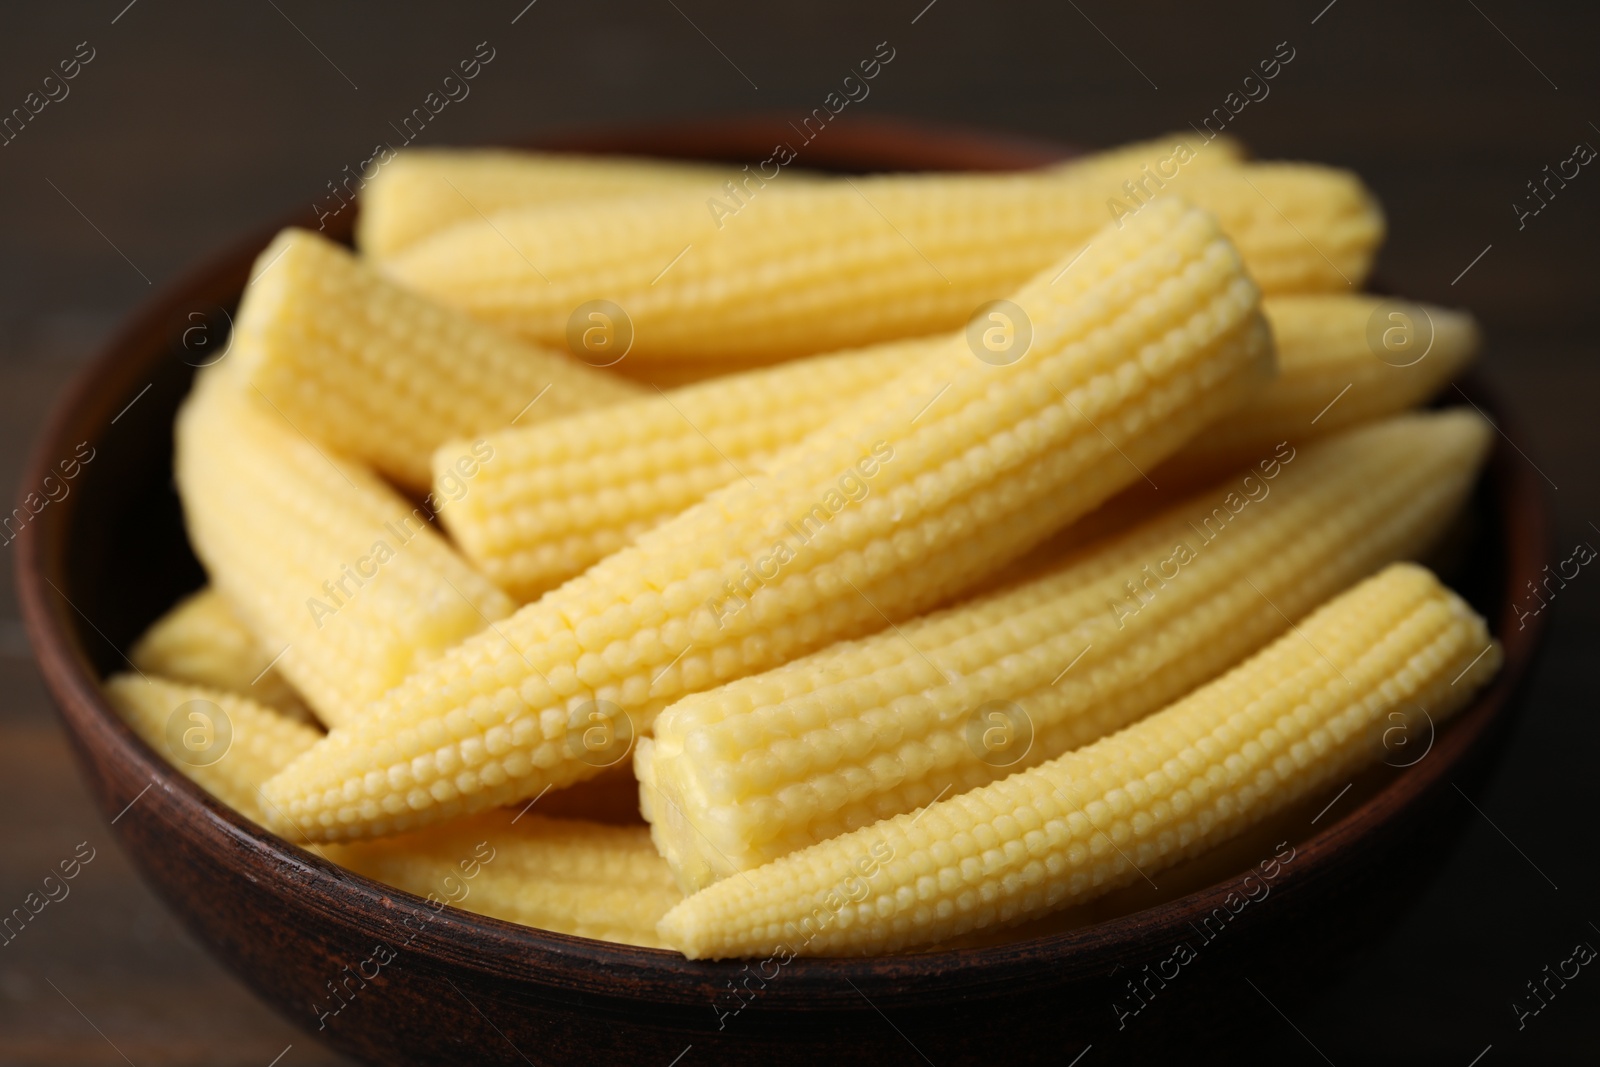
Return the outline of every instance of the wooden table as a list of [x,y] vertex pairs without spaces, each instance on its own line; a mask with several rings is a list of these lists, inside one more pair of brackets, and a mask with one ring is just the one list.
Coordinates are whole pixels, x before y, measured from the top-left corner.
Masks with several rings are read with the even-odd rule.
[[[756,111],[806,114],[884,40],[895,54],[854,112],[971,123],[1096,144],[1198,124],[1274,52],[1294,56],[1228,126],[1263,156],[1318,159],[1359,169],[1384,201],[1392,226],[1380,276],[1409,296],[1472,308],[1490,338],[1483,365],[1520,416],[1514,442],[1549,482],[1561,557],[1580,539],[1600,544],[1594,425],[1600,375],[1593,354],[1600,175],[1586,166],[1533,215],[1526,184],[1569,157],[1579,141],[1600,148],[1593,54],[1600,12],[1490,0],[1383,7],[1352,1],[1188,6],[1177,2],[981,5],[965,0],[866,5],[831,2],[778,13],[731,3],[445,5],[402,14],[324,10],[299,1],[235,6],[116,0],[107,5],[37,8],[10,19],[0,49],[0,114],[39,91],[58,95],[0,149],[0,478],[14,485],[23,451],[61,385],[130,310],[189,262],[249,228],[321,197],[346,164],[355,166],[483,40],[494,53],[469,95],[432,118],[421,144],[517,139],[563,128]],[[1510,1003],[1581,940],[1600,946],[1593,761],[1600,742],[1592,651],[1600,634],[1600,575],[1586,569],[1549,607],[1555,622],[1521,722],[1490,785],[1463,791],[1466,831],[1424,895],[1392,901],[1400,923],[1322,998],[1306,1004],[1273,997],[1307,961],[1267,958],[1237,1000],[1253,1054],[1281,1062],[1566,1063],[1593,1052],[1600,977],[1583,972],[1519,1029]],[[0,596],[0,911],[16,905],[82,841],[97,851],[70,892],[0,950],[0,1064],[308,1064],[341,1062],[219,970],[140,884],[86,800],[18,628],[7,559]],[[43,78],[74,55],[90,57],[63,86]],[[885,1063],[916,1060],[886,1029]]]

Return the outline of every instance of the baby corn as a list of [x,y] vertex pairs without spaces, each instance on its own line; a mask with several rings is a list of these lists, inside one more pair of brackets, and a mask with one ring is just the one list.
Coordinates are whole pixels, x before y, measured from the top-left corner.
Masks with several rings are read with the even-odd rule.
[[464,480],[455,465],[469,445],[455,441],[440,448],[435,461],[435,494],[442,499],[460,497],[441,512],[441,519],[464,553],[488,577],[519,600],[530,601],[731,481],[760,475],[771,456],[828,422],[853,400],[919,364],[941,358],[949,338],[894,342],[745,373],[538,426],[506,430],[484,438],[495,458]]
[[191,542],[214,584],[271,653],[273,662],[325,724],[333,726],[352,720],[369,703],[430,658],[513,610],[509,599],[461,560],[418,511],[368,470],[316,446],[238,387],[226,362],[204,373],[178,415],[175,471]]
[[[1263,310],[1271,324],[1279,354],[1279,376],[1252,399],[1197,436],[1151,475],[1157,485],[1193,484],[1255,459],[1277,441],[1301,442],[1417,406],[1454,380],[1477,354],[1481,337],[1470,314],[1440,307],[1366,295],[1272,297],[1263,301]],[[1381,345],[1384,332],[1410,328],[1417,351],[1386,351]],[[1396,327],[1378,313],[1389,308],[1411,321],[1409,327]],[[1376,314],[1382,320],[1376,328],[1371,324]]]
[[135,733],[177,769],[223,803],[258,824],[265,825],[259,787],[320,739],[321,731],[237,693],[124,672],[104,681],[103,691]]
[[[666,195],[501,213],[490,222],[466,223],[417,244],[386,267],[405,284],[529,339],[552,345],[565,341],[571,316],[582,303],[603,297],[621,308],[632,324],[631,359],[770,360],[958,328],[984,302],[1003,296],[1048,265],[1081,249],[1108,220],[1108,195],[1127,195],[1097,167],[1078,178],[1069,170],[1003,175],[884,176],[764,190],[741,215],[714,226],[700,198]],[[1344,290],[1362,283],[1384,228],[1377,208],[1357,179],[1343,172],[1301,165],[1257,164],[1180,172],[1160,190],[1146,186],[1158,202],[1174,192],[1217,214],[1253,276],[1271,281],[1266,291]],[[1121,209],[1129,217],[1149,209],[1147,200]]]
[[1366,279],[1386,231],[1384,218],[1371,194],[1354,173],[1310,164],[1264,163],[1241,168],[1195,174],[1191,184],[1181,186],[1178,194],[1215,213],[1225,232],[1238,245],[1253,278],[1265,293],[1357,292]]
[[1420,566],[1396,564],[1324,606],[1252,659],[1153,716],[1076,752],[966,793],[816,845],[700,891],[669,912],[658,927],[664,940],[692,958],[862,955],[929,944],[973,931],[1008,926],[1084,901],[1206,850],[1295,801],[1345,778],[1381,753],[1379,734],[1402,724],[1416,734],[1457,711],[1498,668],[1499,652],[1478,615]]
[[[615,155],[592,155],[505,150],[413,149],[399,153],[363,189],[356,241],[366,257],[389,259],[418,240],[457,223],[494,215],[508,209],[575,200],[611,198],[676,189],[690,191],[733,207],[763,188],[770,178],[725,166]],[[1242,146],[1227,136],[1208,141],[1202,158],[1185,135],[1170,135],[1082,156],[1058,168],[1081,175],[1093,173],[1116,184],[1126,179],[1144,180],[1140,167],[1171,156],[1180,143],[1191,156],[1185,170],[1237,163],[1244,157]],[[788,167],[781,171],[784,184],[819,179],[816,174]]]
[[392,256],[423,237],[463,221],[482,218],[512,208],[592,198],[614,197],[677,188],[700,191],[701,196],[717,195],[721,184],[738,176],[732,167],[685,163],[621,156],[597,156],[502,150],[411,150],[399,152],[362,190],[356,240],[364,255],[380,258]]
[[259,256],[252,283],[245,291],[228,360],[244,365],[238,372],[300,432],[413,488],[428,485],[432,453],[444,440],[547,419],[641,395],[640,387],[578,362],[566,354],[529,345],[388,282],[345,249],[307,230],[285,229]]
[[438,906],[449,904],[480,914],[550,931],[648,947],[662,947],[655,924],[682,896],[642,827],[623,827],[499,810],[385,841],[324,847],[322,853],[333,862],[380,882],[423,897]]
[[[1348,427],[1392,415],[1424,403],[1456,377],[1475,358],[1480,340],[1471,315],[1430,305],[1358,295],[1264,298],[1262,309],[1272,327],[1278,355],[1278,376],[1239,408],[1200,433],[1149,475],[1045,543],[998,577],[997,582],[1039,572],[1071,549],[1128,529],[1161,509],[1175,492],[1183,493],[1272,452],[1279,443],[1304,444]],[[1379,309],[1399,308],[1417,329],[1411,340],[1430,346],[1425,353],[1379,353],[1380,333],[1369,326]],[[1382,318],[1383,329],[1394,325]]]
[[767,464],[767,477],[734,482],[494,628],[419,669],[360,719],[332,733],[267,789],[283,818],[317,840],[380,836],[502,804],[597,773],[674,700],[918,613],[963,590],[1132,480],[1257,387],[1272,367],[1268,331],[1237,255],[1208,215],[1167,200],[1146,207],[1122,229],[1108,228],[1070,271],[1057,266],[1014,297],[1032,324],[1032,346],[1020,360],[979,362],[958,335],[940,359],[908,373]]
[[1300,449],[1272,454],[1119,538],[1094,546],[1039,578],[856,642],[837,645],[769,672],[685,698],[664,711],[635,757],[642,798],[657,844],[687,891],[829,838],[1034,766],[1118,730],[1220,673],[1285,630],[1293,620],[1379,567],[1426,550],[1457,512],[1488,449],[1491,430],[1475,413],[1401,416]]
[[174,681],[215,688],[242,695],[304,721],[310,714],[292,688],[272,666],[273,653],[264,649],[217,590],[207,587],[183,599],[151,625],[129,652],[130,663],[146,675],[161,675]]
[[[824,423],[854,397],[890,380],[918,360],[938,359],[941,338],[897,342],[736,375],[563,420],[491,434],[485,439],[496,459],[465,481],[455,466],[469,445],[454,441],[436,455],[435,496],[462,498],[440,516],[467,558],[516,598],[528,602],[693,503],[714,488],[760,470],[767,457]],[[1164,490],[1196,486],[1269,454],[1280,441],[1296,442],[1414,406],[1452,379],[1475,351],[1477,333],[1468,315],[1414,304],[1416,317],[1433,322],[1431,353],[1413,365],[1397,366],[1379,362],[1366,340],[1366,325],[1381,301],[1363,296],[1270,297],[1261,303],[1277,344],[1279,376],[1243,405],[1189,442],[1150,476]],[[1120,529],[1160,507],[1173,493],[1153,493],[1142,479],[1128,490],[1130,511],[1114,500],[1062,533],[1073,544],[1083,544],[1090,529]]]

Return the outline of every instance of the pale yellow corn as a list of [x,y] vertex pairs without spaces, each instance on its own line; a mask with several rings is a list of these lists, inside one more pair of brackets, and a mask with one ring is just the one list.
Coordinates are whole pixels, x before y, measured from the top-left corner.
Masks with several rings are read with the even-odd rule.
[[[732,209],[763,187],[761,169],[628,156],[489,149],[413,149],[399,153],[362,188],[356,240],[363,254],[378,260],[391,258],[418,240],[460,222],[484,218],[511,208],[675,190],[690,191]],[[1140,167],[1170,155],[1178,143],[1195,152],[1200,166],[1218,166],[1243,160],[1242,146],[1226,136],[1206,143],[1201,159],[1192,138],[1185,134],[1170,135],[1086,155],[1058,168],[1082,174],[1092,171],[1116,182],[1141,178]],[[781,171],[783,183],[817,180],[817,174],[786,165]]]
[[1170,202],[1154,205],[1123,230],[1108,229],[1070,271],[1054,270],[1014,296],[1034,327],[1027,356],[1002,367],[978,361],[958,335],[942,359],[908,373],[767,464],[766,477],[735,481],[483,634],[414,673],[362,719],[333,734],[271,783],[268,791],[288,821],[319,840],[382,835],[516,800],[597,773],[596,756],[622,760],[627,749],[608,742],[604,720],[642,735],[657,712],[674,700],[913,615],[963,590],[1114,492],[1245,396],[1271,371],[1270,345],[1254,287],[1209,215]]
[[488,435],[484,440],[495,456],[464,478],[457,464],[470,445],[462,441],[445,444],[435,456],[435,498],[449,502],[440,517],[465,556],[489,577],[519,600],[530,601],[731,481],[762,475],[765,463],[779,450],[797,443],[859,397],[921,363],[943,358],[947,336],[886,343],[866,349],[802,360],[767,369],[732,375],[669,393],[652,391],[647,398],[552,422]]
[[310,442],[240,387],[225,362],[203,374],[179,414],[176,435],[176,473],[190,541],[213,582],[271,654],[275,666],[326,725],[337,726],[364,712],[365,706],[432,657],[512,611],[510,600],[457,556],[424,516],[369,470]]
[[661,947],[655,924],[682,896],[643,827],[621,827],[574,819],[553,819],[531,812],[501,809],[388,840],[326,847],[321,851],[330,860],[377,881],[428,899],[435,906],[450,904],[477,913],[544,930],[640,946]]
[[[715,225],[698,199],[668,195],[507,212],[488,222],[466,223],[415,245],[387,266],[404,283],[532,340],[559,345],[580,305],[601,297],[621,308],[632,324],[630,359],[769,360],[957,328],[984,302],[1001,297],[1045,267],[1081,249],[1107,220],[1117,187],[1098,169],[1080,178],[1068,171],[997,175],[885,176],[766,189],[737,216]],[[1354,176],[1324,168],[1273,164],[1179,171],[1155,199],[1176,193],[1217,214],[1252,273],[1271,282],[1268,292],[1359,287],[1384,229],[1376,207]],[[1263,194],[1282,207],[1285,217],[1272,212]]]
[[398,153],[362,188],[356,240],[364,255],[379,258],[392,256],[421,238],[462,221],[488,216],[509,208],[624,195],[677,188],[703,191],[701,195],[716,196],[722,183],[739,174],[733,167],[630,157],[486,149],[412,149]]
[[[1192,485],[1257,458],[1279,441],[1298,443],[1417,406],[1452,382],[1476,355],[1481,338],[1470,314],[1430,305],[1366,295],[1273,297],[1262,302],[1279,352],[1279,376],[1252,399],[1198,435],[1150,476],[1159,486]],[[1402,337],[1410,330],[1409,339],[1391,351],[1383,347],[1384,334]],[[1403,316],[1398,324],[1388,319],[1388,313]]]
[[[655,360],[646,362],[625,360],[608,369],[627,380],[637,382],[649,388],[671,390],[704,383],[712,380],[779,366],[792,361],[787,359],[775,359],[767,361],[745,360],[734,362],[727,360]],[[885,346],[902,342],[884,342]],[[825,358],[820,355],[810,358]]]
[[265,650],[220,593],[208,586],[180,601],[152,624],[128,653],[130,661],[143,674],[164,676],[175,681],[210,687],[242,695],[302,720],[310,718],[308,710],[288,682],[271,666],[275,651]]
[[1311,164],[1269,163],[1228,170],[1196,173],[1189,184],[1178,185],[1179,194],[1212,211],[1240,249],[1253,278],[1265,293],[1359,292],[1386,233],[1385,220],[1373,196],[1354,173]]
[[[1128,529],[1166,507],[1174,497],[1273,452],[1280,446],[1308,443],[1335,432],[1415,407],[1445,387],[1476,355],[1480,336],[1471,315],[1430,305],[1361,295],[1264,298],[1262,309],[1272,327],[1278,355],[1278,376],[1250,399],[1199,434],[1149,474],[1149,481],[1138,482],[1056,535],[996,577],[996,584],[1037,573],[1072,549]],[[1388,353],[1380,360],[1367,331],[1377,310],[1399,310],[1416,328],[1412,340],[1432,339],[1427,353]],[[1381,314],[1383,328],[1395,325]]]
[[1253,658],[1156,714],[1103,740],[1030,770],[816,845],[700,891],[669,912],[659,926],[663,939],[692,958],[758,956],[774,953],[827,956],[885,953],[1022,922],[1093,898],[1216,846],[1302,797],[1342,781],[1382,754],[1382,735],[1403,727],[1414,739],[1455,713],[1498,668],[1500,655],[1481,618],[1422,567],[1397,563],[1324,606]]
[[1131,142],[1081,155],[1041,170],[1080,179],[1091,178],[1115,187],[1124,194],[1145,184],[1149,188],[1158,189],[1159,172],[1190,174],[1202,171],[1216,171],[1246,162],[1247,152],[1241,143],[1227,136],[1215,137],[1208,141],[1199,141],[1187,132],[1173,131],[1147,140]]
[[135,733],[177,770],[190,778],[222,803],[255,822],[264,825],[260,787],[321,738],[320,730],[249,698],[220,689],[189,684],[151,675],[121,673],[108,678],[103,685],[104,693]]
[[640,387],[559,353],[522,342],[389,282],[342,247],[306,230],[285,229],[258,257],[253,280],[245,290],[228,359],[256,392],[301,433],[414,488],[428,485],[432,452],[448,438],[476,435],[516,423],[524,425],[640,395]]
[[[938,337],[900,342],[715,379],[697,386],[550,423],[504,431],[486,438],[497,457],[468,479],[457,468],[469,445],[453,441],[435,456],[435,497],[460,501],[441,516],[467,558],[514,596],[526,602],[616,550],[721,485],[759,471],[766,456],[808,434],[851,400],[903,372],[914,361],[940,358]],[[1416,405],[1452,379],[1475,352],[1477,333],[1468,315],[1425,305],[1407,305],[1417,323],[1432,321],[1432,350],[1414,365],[1398,366],[1378,360],[1367,343],[1367,325],[1377,307],[1393,303],[1366,296],[1269,297],[1262,306],[1277,343],[1279,376],[1237,410],[1224,416],[1149,475],[1161,493],[1142,480],[1039,551],[1054,560],[1064,547],[1124,528],[1174,499],[1171,490],[1186,490],[1271,453],[1279,442],[1298,442]]]
[[687,891],[816,843],[1045,762],[1124,727],[1220,673],[1287,629],[1293,620],[1390,561],[1412,557],[1432,544],[1465,500],[1490,443],[1491,428],[1470,410],[1401,417],[1301,448],[1266,456],[1119,538],[1093,546],[1038,578],[854,642],[839,644],[766,673],[685,698],[662,712],[635,759],[655,840]]

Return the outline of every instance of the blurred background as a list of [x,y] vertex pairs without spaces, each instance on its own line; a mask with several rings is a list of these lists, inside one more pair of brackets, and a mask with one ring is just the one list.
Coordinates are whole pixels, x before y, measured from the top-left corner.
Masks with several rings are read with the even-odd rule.
[[[952,0],[766,6],[708,0],[407,5],[99,0],[10,12],[0,46],[0,116],[24,106],[65,59],[80,69],[37,114],[0,132],[0,482],[14,492],[26,448],[58,394],[131,311],[199,259],[252,230],[326,200],[329,181],[364,159],[455,65],[485,41],[495,54],[470,91],[429,123],[419,144],[516,142],[610,125],[810,111],[858,60],[887,40],[896,58],[838,121],[902,117],[1100,146],[1197,124],[1284,42],[1295,57],[1228,128],[1261,156],[1313,159],[1358,170],[1384,203],[1391,227],[1377,277],[1406,296],[1472,309],[1489,337],[1482,370],[1509,404],[1511,441],[1538,470],[1556,510],[1553,560],[1600,538],[1595,425],[1599,170],[1586,166],[1540,206],[1528,188],[1582,146],[1600,147],[1593,44],[1600,38],[1600,8],[1486,0],[1395,5],[1349,0],[1207,4],[1089,0],[1001,5]],[[1582,941],[1600,947],[1594,755],[1600,747],[1593,651],[1600,636],[1600,575],[1586,569],[1550,605],[1547,649],[1494,777],[1467,785],[1443,865],[1421,893],[1395,894],[1393,928],[1315,999],[1269,1003],[1240,988],[1247,1051],[1279,1063],[1567,1063],[1595,1059],[1600,977],[1583,972],[1520,1028],[1511,1002]],[[319,1064],[343,1062],[266,1008],[209,959],[139,882],[85,796],[20,630],[8,557],[0,571],[0,911],[20,902],[59,858],[86,841],[95,859],[71,885],[76,902],[49,909],[0,949],[0,1064]],[[1266,992],[1317,961],[1266,958],[1253,979]],[[916,1062],[910,1049],[886,1031],[884,1063]]]

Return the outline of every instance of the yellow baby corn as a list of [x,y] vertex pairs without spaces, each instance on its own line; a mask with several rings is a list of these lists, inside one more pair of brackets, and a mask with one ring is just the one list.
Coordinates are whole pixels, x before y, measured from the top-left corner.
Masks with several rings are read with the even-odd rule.
[[[1476,355],[1480,336],[1471,315],[1430,305],[1361,295],[1264,298],[1262,309],[1272,327],[1278,356],[1278,376],[1248,401],[1199,434],[1150,474],[1150,481],[1137,483],[1050,539],[997,577],[996,584],[1037,573],[1072,549],[1130,528],[1166,506],[1172,498],[1273,452],[1280,443],[1300,444],[1419,405],[1450,382]],[[1416,329],[1407,340],[1432,345],[1409,352],[1383,349],[1382,331],[1396,325],[1380,314],[1380,329],[1369,336],[1369,325],[1378,311],[1400,313]]]
[[[435,496],[463,498],[441,515],[466,557],[512,595],[526,602],[611,553],[721,485],[759,471],[764,457],[818,427],[852,398],[900,374],[915,360],[938,359],[939,337],[900,342],[723,377],[689,388],[570,418],[487,436],[496,458],[465,481],[456,466],[469,445],[457,441],[443,447],[436,458]],[[1432,351],[1416,363],[1398,367],[1376,359],[1366,337],[1367,323],[1382,301],[1367,296],[1322,295],[1267,298],[1261,305],[1277,341],[1279,376],[1239,408],[1189,442],[1150,476],[1164,490],[1183,490],[1269,455],[1280,441],[1300,441],[1416,405],[1453,377],[1476,350],[1476,330],[1466,314],[1412,304],[1414,318],[1432,321]],[[1120,497],[1061,534],[1073,544],[1086,543],[1085,531],[1127,528]],[[1146,515],[1174,498],[1172,492],[1153,493],[1142,479],[1127,491],[1135,515]]]
[[504,150],[414,149],[397,153],[362,190],[356,241],[365,256],[387,258],[423,237],[461,221],[481,218],[510,208],[679,188],[701,191],[701,196],[717,195],[719,185],[737,175],[735,168],[621,156],[597,156]]
[[256,823],[265,825],[259,788],[323,736],[319,730],[248,698],[218,689],[192,685],[154,676],[123,673],[108,678],[102,686],[108,698],[137,735],[181,772],[223,803]]
[[1125,197],[1144,196],[1163,187],[1163,174],[1167,182],[1181,174],[1219,170],[1246,162],[1247,152],[1240,142],[1224,135],[1199,144],[1188,132],[1175,131],[1146,140],[1132,142],[1084,154],[1042,170],[1081,179],[1095,179]]
[[1295,801],[1344,779],[1382,754],[1382,732],[1406,725],[1414,736],[1451,715],[1497,670],[1500,654],[1480,618],[1422,567],[1399,563],[1332,601],[1250,660],[1149,718],[1058,759],[966,793],[816,845],[700,891],[669,912],[659,926],[663,939],[692,958],[780,955],[837,956],[888,952],[1021,922],[1092,898],[1211,848]]
[[943,358],[904,375],[766,465],[767,476],[732,483],[508,619],[425,666],[384,697],[368,715],[331,735],[268,786],[285,819],[318,840],[379,836],[508,802],[596,773],[628,752],[619,737],[644,733],[656,712],[683,695],[747,675],[927,609],[966,588],[1115,491],[1245,396],[1271,371],[1270,343],[1254,287],[1209,215],[1169,201],[1148,207],[1122,230],[1107,229],[1070,272],[1056,268],[1014,296],[1020,313],[1032,321],[1032,343],[1023,359],[980,363],[958,335]]
[[661,947],[655,924],[682,896],[643,827],[620,827],[579,820],[558,819],[501,809],[388,840],[326,847],[321,851],[330,860],[373,879],[428,899],[437,906],[451,904],[477,913],[541,929],[640,946]]
[[412,487],[427,486],[431,454],[444,440],[551,418],[640,395],[640,387],[573,360],[570,355],[529,345],[388,282],[347,250],[308,231],[289,228],[259,255],[253,281],[245,291],[228,360],[242,365],[238,372],[299,431]]
[[[494,215],[509,208],[682,189],[732,206],[764,188],[759,168],[713,165],[626,156],[487,149],[414,149],[398,153],[362,190],[356,242],[364,255],[379,260],[391,258],[418,240],[457,223]],[[1093,172],[1113,182],[1145,180],[1140,168],[1168,160],[1180,143],[1192,154],[1185,170],[1241,162],[1244,152],[1237,142],[1224,136],[1205,143],[1203,157],[1195,150],[1192,138],[1185,134],[1160,137],[1089,154],[1062,166],[1081,175]],[[819,176],[790,166],[781,170],[783,183],[814,180]]]
[[734,363],[727,360],[657,360],[646,362],[624,361],[610,369],[626,380],[637,382],[648,387],[670,390],[703,383],[707,381],[778,365],[789,360],[778,360],[762,363],[751,360]]
[[[1201,433],[1151,475],[1158,486],[1190,485],[1256,459],[1278,441],[1300,442],[1420,405],[1453,380],[1476,355],[1481,338],[1470,314],[1429,305],[1365,295],[1271,297],[1262,302],[1278,349],[1279,376],[1252,399]],[[1385,334],[1409,337],[1391,351],[1383,345]],[[1398,326],[1382,313],[1401,315]]]
[[665,394],[652,390],[648,398],[544,424],[502,431],[484,438],[495,458],[461,479],[457,460],[470,446],[464,442],[447,443],[436,455],[435,492],[440,499],[458,498],[441,512],[442,521],[469,560],[513,597],[529,602],[730,481],[762,475],[763,465],[778,450],[796,443],[840,412],[850,401],[922,362],[942,358],[948,337],[896,342],[735,375]]
[[1395,559],[1409,558],[1429,547],[1461,506],[1490,442],[1491,430],[1475,412],[1400,417],[1254,463],[1127,534],[1092,547],[1038,578],[859,641],[834,646],[761,675],[687,697],[662,712],[635,757],[655,840],[687,891],[826,839],[1031,767],[1120,729],[1238,662],[1327,598]]
[[[631,359],[769,360],[951,329],[963,324],[980,304],[1003,296],[1043,268],[1077,251],[1107,222],[1111,180],[1097,169],[1080,178],[1069,170],[1003,175],[887,176],[768,189],[718,230],[697,198],[668,195],[506,212],[489,222],[466,223],[419,243],[386,266],[403,283],[542,344],[563,344],[576,309],[599,298],[617,305],[632,323]],[[1155,199],[1177,192],[1218,215],[1253,275],[1273,281],[1267,292],[1358,287],[1383,232],[1378,209],[1354,177],[1324,168],[1273,164],[1181,171]],[[1286,213],[1272,212],[1264,193]]]
[[265,651],[219,592],[208,586],[182,600],[151,625],[129,652],[129,660],[143,674],[164,676],[175,681],[216,688],[245,696],[297,718],[308,719],[310,714],[292,688],[271,665],[275,651]]
[[1189,184],[1179,186],[1179,193],[1215,213],[1224,230],[1238,246],[1253,277],[1264,293],[1356,292],[1362,287],[1386,231],[1382,213],[1369,191],[1354,173],[1310,164],[1274,163],[1194,174]]
[[370,471],[317,446],[286,425],[279,414],[240,391],[225,362],[203,374],[177,417],[176,473],[191,543],[214,583],[273,656],[276,668],[291,682],[322,721],[332,727],[348,721],[373,700],[434,655],[511,612],[510,600],[458,557],[423,516]]

